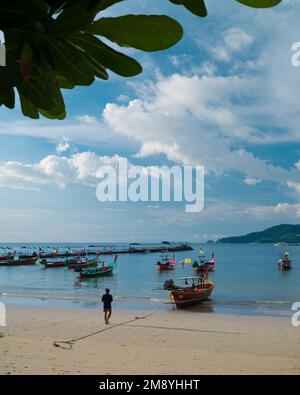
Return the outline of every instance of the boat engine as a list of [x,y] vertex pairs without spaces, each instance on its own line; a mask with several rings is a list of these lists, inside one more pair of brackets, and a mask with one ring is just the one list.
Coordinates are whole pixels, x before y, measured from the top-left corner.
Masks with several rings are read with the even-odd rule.
[[173,280],[171,279],[167,280],[164,283],[163,288],[166,290],[170,290],[170,291],[178,288],[175,284]]

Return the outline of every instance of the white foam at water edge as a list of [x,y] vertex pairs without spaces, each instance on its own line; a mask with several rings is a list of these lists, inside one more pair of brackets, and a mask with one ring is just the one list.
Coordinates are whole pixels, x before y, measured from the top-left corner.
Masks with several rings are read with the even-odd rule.
[[163,300],[154,298],[150,298],[150,301],[156,302],[163,303]]

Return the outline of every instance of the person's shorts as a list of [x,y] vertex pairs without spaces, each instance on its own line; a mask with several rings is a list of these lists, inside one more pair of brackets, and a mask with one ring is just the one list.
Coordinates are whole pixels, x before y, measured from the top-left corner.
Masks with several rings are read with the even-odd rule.
[[103,310],[103,312],[111,312],[111,310],[113,309],[109,308],[104,307]]

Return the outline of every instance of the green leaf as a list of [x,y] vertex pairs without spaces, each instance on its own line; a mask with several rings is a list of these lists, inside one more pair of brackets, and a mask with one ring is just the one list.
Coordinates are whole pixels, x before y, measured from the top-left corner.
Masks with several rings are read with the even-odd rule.
[[64,111],[60,113],[55,110],[57,109],[48,110],[38,109],[39,113],[45,117],[49,119],[56,119],[61,120],[65,119],[66,115],[66,112]]
[[204,0],[169,0],[173,3],[178,5],[182,5],[194,14],[201,17],[206,17],[207,15],[207,10],[205,5]]
[[32,48],[28,42],[24,42],[22,49],[20,63],[21,67],[21,71],[23,78],[28,79],[30,74],[31,68],[31,64],[33,52]]
[[92,66],[95,76],[99,78],[104,80],[108,80],[109,78],[109,76],[105,68],[93,58],[89,56],[89,60]]
[[34,105],[38,108],[50,108],[55,106],[55,102],[50,98],[48,93],[43,84],[40,80],[32,77],[31,76],[29,80],[25,80],[17,87],[20,95],[24,96],[28,100]]
[[40,0],[36,0],[26,1],[22,0],[6,1],[1,0],[0,5],[0,26],[3,31],[6,28],[17,28],[19,29],[29,24],[34,17],[45,18],[47,17],[47,11],[45,7],[44,1]]
[[122,46],[128,46],[146,51],[153,51],[162,50],[170,47],[178,42],[182,38],[183,30],[180,24],[172,18],[166,16],[150,15],[128,15],[114,18],[103,18],[94,22],[88,30],[88,32],[104,36],[110,40]]
[[57,82],[60,88],[67,89],[73,89],[75,86],[75,84],[69,81],[57,71],[55,69],[55,71]]
[[19,92],[20,100],[21,105],[22,113],[26,116],[33,119],[39,119],[39,114],[37,108],[26,98]]
[[282,0],[235,0],[242,4],[250,7],[257,8],[267,8],[275,6],[279,4]]
[[67,44],[59,40],[50,40],[46,39],[46,45],[48,49],[51,56],[52,63],[57,71],[67,80],[76,85],[90,85],[94,80],[94,76],[93,71],[91,66],[84,56],[84,55],[80,50],[73,46]]
[[85,9],[78,5],[68,8],[59,14],[57,18],[52,20],[52,22],[49,26],[48,30],[48,34],[58,37],[75,33],[81,30],[83,30],[91,23],[93,18],[91,16]]
[[36,4],[37,7],[46,14],[49,14],[51,9],[50,8],[49,4],[44,0],[34,0]]
[[75,44],[80,46],[90,56],[103,66],[122,76],[127,77],[136,75],[142,72],[142,68],[140,64],[135,60],[111,48],[95,37],[90,34],[79,34],[81,35],[72,36],[71,39]]
[[9,87],[5,92],[5,94],[3,98],[3,103],[7,108],[12,109],[15,107],[15,96],[14,89],[11,87]]
[[51,108],[45,108],[43,109],[55,116],[56,115],[58,119],[62,119],[66,116],[64,101],[57,80],[56,76],[52,68],[49,64],[44,56],[42,56],[41,63],[41,73],[40,78],[43,84],[49,95],[52,99],[54,104]]

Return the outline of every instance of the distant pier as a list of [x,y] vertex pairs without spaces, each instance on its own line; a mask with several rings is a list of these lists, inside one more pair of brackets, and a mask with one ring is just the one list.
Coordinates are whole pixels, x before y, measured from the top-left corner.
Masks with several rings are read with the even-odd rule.
[[42,246],[40,245],[17,248],[15,250],[16,256],[20,258],[25,258],[39,256],[42,258],[64,258],[74,256],[106,255],[133,254],[162,253],[174,253],[182,251],[189,251],[193,250],[192,246],[187,242],[161,242],[163,243],[149,244],[136,243],[126,244],[119,244],[115,245],[111,244],[104,244],[84,246],[80,245],[76,247],[67,245],[55,247],[56,246]]

